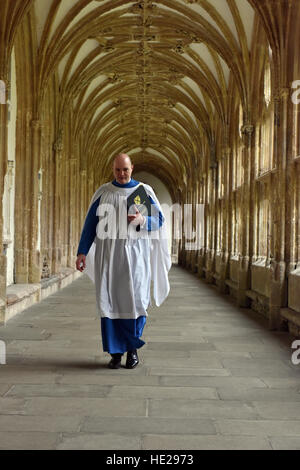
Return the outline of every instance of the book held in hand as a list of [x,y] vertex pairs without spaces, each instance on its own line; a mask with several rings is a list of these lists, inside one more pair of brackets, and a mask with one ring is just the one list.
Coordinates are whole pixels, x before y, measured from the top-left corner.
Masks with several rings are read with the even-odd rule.
[[143,185],[140,185],[127,199],[127,209],[128,213],[133,214],[135,214],[135,210],[134,207],[136,206],[137,210],[144,216],[150,216],[151,214],[151,203]]
[[[134,214],[136,213],[135,206],[139,212],[144,216],[150,216],[151,214],[151,203],[143,185],[140,185],[127,199],[127,210],[129,214]],[[136,231],[140,232],[140,225],[137,225],[136,230]]]

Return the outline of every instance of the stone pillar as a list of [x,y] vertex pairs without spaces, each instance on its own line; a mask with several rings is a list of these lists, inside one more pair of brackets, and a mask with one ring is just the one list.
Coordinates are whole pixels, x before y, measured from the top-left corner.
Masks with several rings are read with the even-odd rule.
[[185,193],[185,187],[184,187],[180,189],[180,198],[179,203],[181,207],[181,237],[179,241],[178,248],[178,264],[182,266],[184,266],[183,259],[184,261],[184,247],[185,243],[184,224],[184,206],[186,194]]
[[281,325],[280,314],[280,308],[287,305],[287,275],[286,254],[287,236],[286,229],[287,225],[286,216],[286,199],[288,188],[286,183],[287,173],[288,112],[288,107],[290,92],[289,88],[282,88],[275,100],[275,148],[278,171],[278,178],[277,183],[274,188],[273,198],[274,230],[274,256],[271,265],[270,308],[269,329],[279,329]]
[[209,246],[207,246],[206,255],[206,273],[205,278],[208,283],[214,283],[215,264],[216,248],[216,205],[217,193],[216,189],[217,183],[217,168],[215,152],[215,148],[213,146],[211,149],[211,156],[210,169],[212,181],[211,186],[211,194],[207,196],[209,197],[210,215],[210,230],[211,236],[209,242]]
[[88,208],[87,187],[87,170],[83,168],[80,172],[80,180],[79,184],[80,192],[80,200],[79,227],[79,231],[81,230],[82,226],[86,214],[87,206]]
[[75,266],[75,249],[77,235],[76,232],[76,218],[78,215],[76,208],[76,200],[77,188],[75,183],[76,179],[76,170],[77,160],[75,156],[69,160],[70,169],[69,170],[70,179],[69,177],[69,208],[70,206],[69,213],[69,229],[68,258],[67,265],[71,267]]
[[39,184],[38,175],[41,165],[41,150],[40,146],[41,140],[41,124],[39,120],[31,120],[31,151],[32,157],[31,162],[31,184],[30,219],[29,224],[30,228],[29,251],[29,278],[28,276],[29,283],[39,283],[41,279],[41,272],[42,268],[41,264],[40,253],[37,249],[38,237],[38,210]]
[[87,198],[87,169],[81,169],[78,174],[78,181],[76,189],[77,202],[78,208],[76,220],[75,236],[74,241],[74,255],[77,256],[77,250],[84,221],[88,205]]
[[40,238],[41,242],[40,244],[41,258],[41,279],[49,278],[51,273],[51,256],[52,246],[51,242],[52,224],[52,189],[53,187],[51,178],[52,178],[51,168],[52,164],[51,158],[50,129],[49,123],[45,120],[41,129],[41,138],[42,160],[41,166],[42,172],[41,171],[42,184],[40,188],[41,192],[39,196],[40,202],[40,212],[41,234]]
[[61,178],[60,185],[61,189],[60,194],[60,216],[61,238],[62,242],[61,247],[61,267],[66,267],[68,262],[68,253],[70,241],[70,160],[63,155],[62,164]]
[[[94,174],[93,170],[88,170],[87,188],[88,194],[87,198],[89,203],[96,189],[95,184]],[[88,208],[88,204],[87,203],[86,209]]]
[[250,252],[250,239],[251,223],[250,219],[251,207],[251,176],[252,154],[252,137],[254,130],[254,126],[250,124],[246,124],[242,128],[244,143],[243,155],[244,179],[242,190],[242,198],[241,217],[242,217],[241,250],[239,260],[238,280],[237,303],[240,307],[250,307],[250,300],[245,293],[250,289],[251,283],[250,261],[252,256]]
[[[173,212],[172,237],[172,253],[177,261],[178,264],[179,260],[179,257],[180,239],[179,240],[180,234],[180,228],[179,213],[178,215],[176,211]],[[176,198],[174,204],[180,206],[181,202],[181,194],[180,189],[177,189]]]
[[[200,228],[196,226],[197,221],[196,218],[196,205],[198,204],[199,196],[199,183],[197,179],[194,183],[193,188],[193,228],[196,233]],[[197,272],[198,253],[199,251],[197,247],[191,254],[191,269],[193,273]]]
[[53,145],[54,173],[54,200],[53,223],[53,249],[52,253],[53,259],[52,258],[53,272],[58,273],[61,266],[62,251],[61,220],[61,186],[62,158],[63,145],[62,140],[62,132],[60,131],[56,140]]
[[229,162],[231,155],[231,148],[227,147],[223,149],[223,164],[222,181],[219,183],[224,185],[223,204],[222,203],[223,217],[223,222],[221,240],[221,255],[220,274],[220,278],[218,281],[218,288],[221,293],[226,294],[228,293],[228,286],[226,285],[226,281],[229,277],[229,225],[228,221],[230,220],[230,207],[229,203],[230,201],[228,180]]
[[3,243],[3,206],[2,201],[4,190],[4,180],[7,169],[7,159],[8,161],[7,152],[8,118],[8,106],[6,102],[6,95],[8,84],[8,82],[3,73],[0,74],[1,86],[0,119],[0,194],[1,198],[0,201],[0,236],[1,241],[0,264],[0,324],[4,322],[6,307],[6,285],[7,263]]
[[[206,223],[207,225],[205,214],[205,206],[204,209],[204,238],[203,242],[204,242],[203,246],[198,250],[197,263],[197,275],[199,278],[203,278],[205,276],[204,272],[205,262],[205,256],[206,244],[205,240],[206,234]],[[205,192],[204,179],[202,176],[200,179],[198,189],[199,187],[199,197],[198,202],[202,204],[206,202],[205,199],[204,194]]]
[[[190,270],[191,266],[192,250],[188,249],[188,251],[185,246],[184,248],[185,254],[185,267]],[[186,222],[186,230],[188,231],[187,236],[188,234],[188,243],[192,242],[191,241],[191,238],[193,226],[193,216],[188,218],[190,219]],[[186,202],[189,206],[188,207],[190,211],[190,207],[193,203],[193,194],[192,192],[193,188],[191,187],[192,188],[187,191],[187,198]],[[192,182],[190,178],[188,178],[189,181],[192,186]],[[193,212],[193,208],[192,206],[192,210]]]
[[30,227],[29,223],[30,217],[31,197],[31,183],[32,177],[28,161],[31,155],[30,133],[28,129],[28,122],[30,122],[30,117],[27,112],[23,112],[18,115],[17,120],[16,160],[15,200],[15,282],[18,284],[27,284],[29,281],[29,247]]
[[179,264],[183,267],[187,266],[186,265],[186,257],[185,244],[186,240],[185,227],[185,219],[184,206],[187,201],[187,190],[185,185],[182,191],[181,210],[182,208],[182,225],[181,236],[179,252]]

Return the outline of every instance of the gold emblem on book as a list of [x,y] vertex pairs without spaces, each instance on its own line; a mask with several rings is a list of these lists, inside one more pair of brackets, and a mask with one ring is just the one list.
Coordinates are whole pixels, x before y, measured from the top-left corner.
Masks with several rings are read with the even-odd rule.
[[134,199],[134,203],[138,205],[141,204],[141,199],[139,195],[137,195]]

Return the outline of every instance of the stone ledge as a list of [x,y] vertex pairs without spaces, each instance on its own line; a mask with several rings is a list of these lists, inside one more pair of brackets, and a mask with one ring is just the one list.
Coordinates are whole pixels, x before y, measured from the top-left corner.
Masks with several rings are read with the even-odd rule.
[[269,298],[254,290],[247,290],[246,293],[247,297],[251,298],[252,300],[259,301],[262,303],[269,303]]
[[225,282],[225,284],[229,286],[231,288],[235,290],[238,290],[238,283],[232,280],[228,279],[226,279]]
[[32,305],[40,301],[59,290],[65,287],[83,274],[71,268],[63,268],[59,273],[54,275],[49,278],[41,280],[41,283],[31,284],[14,284],[7,287],[7,291],[6,308],[4,318],[1,323],[6,322],[16,315]]
[[265,268],[269,268],[270,270],[270,264],[268,264],[268,261],[266,257],[261,257],[254,260],[252,260],[251,267]]
[[260,259],[251,264],[251,283],[252,291],[260,295],[261,298],[269,298],[270,294],[271,278],[271,269],[270,265],[267,265],[265,260]]
[[7,287],[6,294],[7,292],[6,300],[7,307],[21,301],[25,298],[29,297],[36,293],[39,297],[41,285],[39,284],[14,284],[12,285]]
[[288,280],[288,304],[289,308],[293,311],[300,311],[300,300],[299,296],[300,286],[300,268],[298,268],[293,271],[289,273]]
[[229,289],[229,294],[233,299],[237,300],[238,290],[238,284],[237,282],[232,280],[233,279],[226,279],[225,282]]
[[247,290],[246,293],[247,297],[251,299],[251,308],[255,311],[261,314],[266,318],[268,319],[269,317],[269,305],[270,299],[262,294],[254,290]]
[[71,268],[62,268],[58,273],[46,279],[46,278],[41,281],[41,300],[56,292],[56,291],[65,287],[83,274]]
[[300,312],[298,312],[289,308],[283,308],[281,309],[280,310],[280,315],[283,320],[283,321],[287,322],[289,332],[295,335],[296,336],[300,337]]
[[58,282],[60,278],[59,277],[58,275],[53,275],[48,278],[45,278],[41,280],[41,289],[45,289],[57,282]]
[[213,272],[213,278],[217,280],[221,280],[221,275],[219,273],[215,272],[214,274]]

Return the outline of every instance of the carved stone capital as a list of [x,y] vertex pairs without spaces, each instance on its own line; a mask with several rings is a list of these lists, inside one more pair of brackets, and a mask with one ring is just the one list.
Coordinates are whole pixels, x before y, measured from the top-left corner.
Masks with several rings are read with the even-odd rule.
[[249,147],[251,143],[251,139],[254,132],[254,125],[247,123],[248,124],[244,124],[241,128],[241,131],[243,139],[244,144]]
[[39,130],[41,127],[41,121],[36,119],[32,119],[30,123],[32,128],[35,130]]
[[58,153],[61,153],[63,149],[63,133],[61,129],[58,133],[56,141],[53,144],[53,150]]
[[241,129],[242,134],[245,135],[252,136],[252,135],[254,131],[254,126],[251,124],[246,124],[242,126]]

